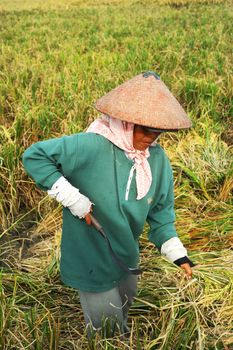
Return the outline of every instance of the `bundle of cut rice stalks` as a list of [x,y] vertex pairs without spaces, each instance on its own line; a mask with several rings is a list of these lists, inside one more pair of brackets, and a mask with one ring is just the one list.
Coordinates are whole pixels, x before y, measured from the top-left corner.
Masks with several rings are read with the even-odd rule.
[[141,282],[141,289],[135,307],[143,310],[147,310],[145,326],[145,330],[149,326],[153,335],[153,339],[144,344],[144,349],[232,349],[233,345],[233,255],[232,249],[219,252],[203,252],[197,253],[193,252],[191,256],[194,261],[198,263],[194,269],[194,274],[192,280],[187,280],[180,269],[174,266],[161,257],[156,257],[152,252],[144,256],[144,260],[145,266],[148,272],[145,273]]

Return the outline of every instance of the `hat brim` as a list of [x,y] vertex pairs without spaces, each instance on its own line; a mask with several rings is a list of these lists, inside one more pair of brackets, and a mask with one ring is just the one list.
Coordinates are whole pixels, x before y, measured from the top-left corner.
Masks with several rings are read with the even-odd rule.
[[151,75],[146,77],[140,74],[117,87],[102,97],[96,102],[95,106],[97,110],[112,117],[125,121],[149,127],[165,130],[177,130],[190,128],[192,125],[191,121],[182,107],[166,86],[161,79],[156,79]]

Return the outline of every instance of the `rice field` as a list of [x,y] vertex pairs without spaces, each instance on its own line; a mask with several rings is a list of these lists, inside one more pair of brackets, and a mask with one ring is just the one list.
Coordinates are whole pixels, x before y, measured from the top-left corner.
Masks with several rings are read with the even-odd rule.
[[[0,350],[132,349],[139,350],[233,350],[233,168],[232,39],[233,8],[231,1],[213,0],[56,0],[41,1],[1,0],[0,5],[0,240]],[[139,283],[139,293],[130,312],[131,333],[129,339],[109,338],[106,333],[87,343],[84,321],[76,291],[63,285],[59,278],[59,247],[61,236],[61,208],[28,178],[22,166],[21,155],[28,146],[37,141],[82,131],[99,115],[94,108],[95,100],[122,82],[146,70],[155,70],[182,104],[194,123],[191,131],[163,136],[160,140],[170,159],[174,170],[177,225],[177,231],[195,264],[193,280],[188,281],[181,270],[164,259],[148,241],[146,225],[141,238],[141,265],[145,271]]]

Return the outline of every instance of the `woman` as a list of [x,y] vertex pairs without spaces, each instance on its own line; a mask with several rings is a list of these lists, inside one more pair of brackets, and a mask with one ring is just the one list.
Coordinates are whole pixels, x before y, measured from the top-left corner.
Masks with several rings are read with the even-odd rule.
[[[191,123],[181,106],[155,72],[148,72],[139,75],[119,86],[97,101],[96,108],[104,115],[92,123],[86,132],[38,142],[27,149],[23,156],[23,163],[27,172],[35,181],[38,186],[63,205],[63,219],[60,268],[61,280],[66,284],[78,290],[86,324],[90,330],[100,329],[104,321],[108,320],[113,331],[115,320],[123,333],[128,331],[127,322],[129,308],[137,291],[137,280],[139,256],[138,238],[142,232],[145,222],[149,223],[150,229],[148,235],[149,239],[168,259],[181,267],[189,278],[192,276],[192,263],[187,256],[187,252],[178,237],[174,225],[175,218],[174,209],[173,178],[171,166],[165,152],[155,141],[162,132],[175,131],[191,127]],[[96,231],[91,214],[100,222],[106,235],[104,237]]]

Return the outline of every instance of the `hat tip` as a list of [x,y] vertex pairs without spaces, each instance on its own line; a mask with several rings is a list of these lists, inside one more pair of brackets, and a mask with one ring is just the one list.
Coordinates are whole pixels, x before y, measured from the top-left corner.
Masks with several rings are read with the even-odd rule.
[[146,78],[150,76],[154,76],[157,80],[160,80],[160,77],[156,72],[152,71],[148,71],[143,73],[143,77]]

